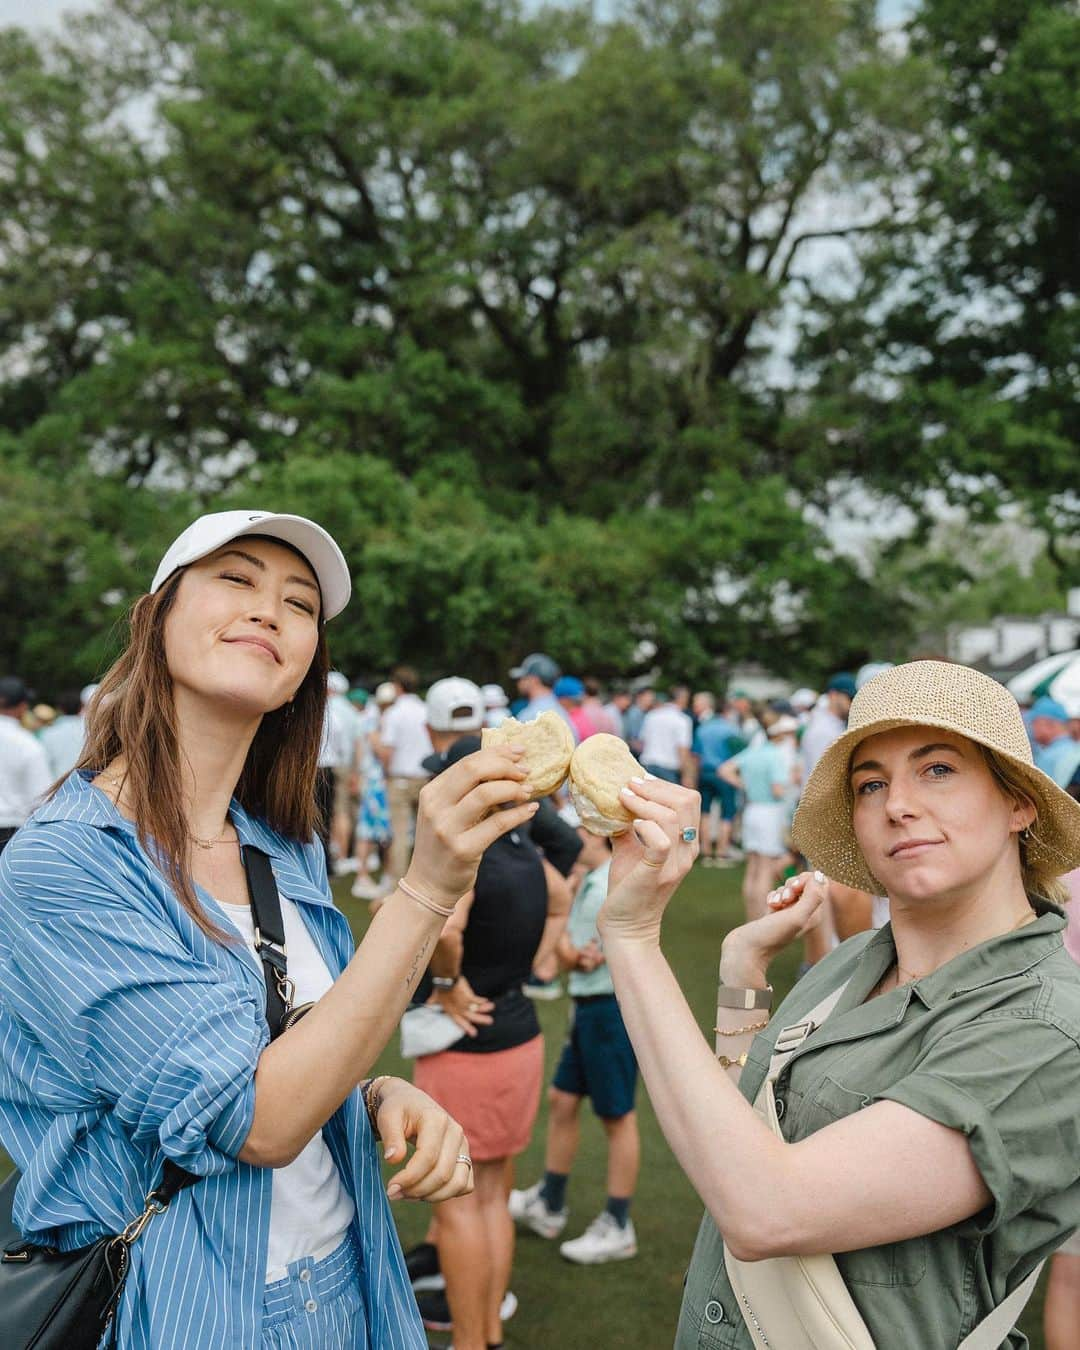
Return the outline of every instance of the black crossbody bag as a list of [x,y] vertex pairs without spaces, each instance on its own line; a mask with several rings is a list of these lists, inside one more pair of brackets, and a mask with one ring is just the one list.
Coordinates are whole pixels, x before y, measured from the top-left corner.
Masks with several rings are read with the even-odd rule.
[[[19,1174],[13,1172],[0,1187],[0,1344],[4,1350],[96,1350],[109,1331],[108,1345],[114,1344],[114,1316],[129,1267],[129,1250],[155,1216],[164,1212],[176,1194],[201,1179],[165,1158],[161,1182],[146,1196],[144,1211],[119,1234],[102,1237],[89,1246],[66,1252],[25,1242],[13,1222],[12,1211]],[[311,1004],[293,1007],[280,902],[268,855],[250,846],[241,849],[254,918],[256,948],[265,978],[267,1019],[273,1040],[307,1012]]]

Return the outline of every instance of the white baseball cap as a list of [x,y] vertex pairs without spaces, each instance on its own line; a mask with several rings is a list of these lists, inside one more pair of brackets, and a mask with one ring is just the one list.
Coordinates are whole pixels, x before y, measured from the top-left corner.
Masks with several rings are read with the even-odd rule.
[[185,529],[171,545],[160,562],[150,588],[153,594],[179,569],[203,558],[229,542],[245,535],[262,535],[281,540],[301,553],[313,570],[320,588],[324,621],[333,618],[345,608],[351,595],[351,578],[344,556],[335,541],[322,527],[303,517],[250,510],[236,510],[203,515]]
[[484,697],[479,687],[470,680],[460,677],[448,677],[438,681],[429,688],[426,700],[427,723],[432,729],[438,731],[475,731],[483,728],[485,708]]
[[796,734],[800,728],[797,720],[789,715],[782,715],[767,728],[768,737],[773,738],[788,734]]
[[344,695],[349,693],[349,682],[347,677],[342,673],[332,669],[328,674],[327,679],[327,686],[330,693],[338,695]]
[[496,708],[508,706],[508,697],[501,685],[492,683],[483,685],[481,689],[486,709]]
[[799,711],[805,711],[814,707],[819,696],[811,689],[804,687],[796,690],[790,697],[789,701],[793,708]]
[[383,681],[377,687],[374,695],[376,704],[380,706],[387,706],[392,704],[396,701],[397,695],[397,686],[391,681]]

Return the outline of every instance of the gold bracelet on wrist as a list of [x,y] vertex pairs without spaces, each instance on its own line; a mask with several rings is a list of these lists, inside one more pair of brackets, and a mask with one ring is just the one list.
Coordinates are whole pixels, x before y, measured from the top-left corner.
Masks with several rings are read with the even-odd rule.
[[743,1068],[747,1062],[748,1056],[747,1052],[743,1051],[740,1055],[733,1059],[723,1055],[717,1055],[718,1062],[722,1068],[726,1070],[732,1068]]
[[720,1036],[731,1037],[755,1033],[765,1028],[768,1024],[768,1018],[764,1021],[750,1024],[732,1029],[722,1028],[718,1026],[713,1029],[715,1033]]

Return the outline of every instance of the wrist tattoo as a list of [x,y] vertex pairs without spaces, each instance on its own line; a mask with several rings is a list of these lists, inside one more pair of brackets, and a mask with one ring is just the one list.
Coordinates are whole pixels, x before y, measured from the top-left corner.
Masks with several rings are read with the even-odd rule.
[[423,969],[427,965],[426,958],[431,945],[429,941],[425,941],[414,957],[408,974],[405,980],[405,986],[410,989],[415,986]]

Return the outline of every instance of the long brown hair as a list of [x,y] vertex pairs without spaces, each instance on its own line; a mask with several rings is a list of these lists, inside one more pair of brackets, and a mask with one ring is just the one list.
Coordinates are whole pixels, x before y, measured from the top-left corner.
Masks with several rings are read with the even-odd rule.
[[[228,936],[203,912],[188,865],[189,831],[181,796],[182,772],[171,677],[165,656],[164,627],[183,574],[182,569],[156,593],[143,595],[131,608],[129,644],[103,678],[88,708],[86,744],[75,768],[99,772],[122,754],[127,765],[124,781],[140,842],[170,882],[179,901],[202,930],[219,941]],[[236,798],[246,811],[265,820],[275,831],[306,843],[312,839],[316,818],[315,783],[324,716],[329,663],[324,624],[320,618],[318,640],[313,660],[293,700],[264,716],[252,742],[235,791]]]

